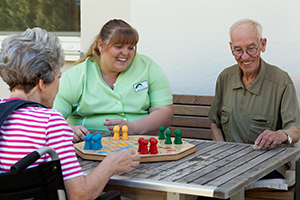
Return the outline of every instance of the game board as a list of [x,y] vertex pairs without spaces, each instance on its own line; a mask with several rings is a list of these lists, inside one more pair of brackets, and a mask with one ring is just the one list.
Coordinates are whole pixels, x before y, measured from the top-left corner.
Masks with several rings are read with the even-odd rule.
[[[158,152],[157,154],[140,154],[141,156],[140,162],[151,162],[166,161],[177,160],[190,154],[196,151],[196,146],[185,141],[182,141],[182,144],[174,144],[174,142],[171,144],[164,144],[165,140],[159,140],[157,136],[136,135],[134,136],[129,136],[129,140],[113,140],[113,137],[103,137],[102,142],[103,148],[99,150],[85,150],[84,145],[85,141],[75,144],[75,149],[77,154],[84,159],[93,160],[97,160],[102,161],[109,153],[122,150],[124,148],[132,148],[137,151],[139,146],[138,139],[141,137],[148,140],[152,137],[157,138],[158,142],[157,146]],[[175,139],[172,137],[172,142]]]

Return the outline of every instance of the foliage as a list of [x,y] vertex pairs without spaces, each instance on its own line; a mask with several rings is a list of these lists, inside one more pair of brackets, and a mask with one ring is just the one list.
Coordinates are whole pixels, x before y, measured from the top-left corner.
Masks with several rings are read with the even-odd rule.
[[23,31],[28,28],[39,27],[46,29],[48,31],[80,31],[80,6],[78,0],[0,0],[0,31]]

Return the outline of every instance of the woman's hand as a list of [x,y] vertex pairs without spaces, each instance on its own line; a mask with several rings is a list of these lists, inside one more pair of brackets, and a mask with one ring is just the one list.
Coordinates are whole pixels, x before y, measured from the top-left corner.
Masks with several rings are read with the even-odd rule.
[[69,124],[69,125],[72,129],[74,134],[73,141],[75,143],[79,142],[84,140],[84,138],[88,133],[89,135],[89,131],[86,128],[81,125],[75,126]]
[[113,137],[114,132],[113,130],[116,125],[119,125],[120,129],[120,135],[122,135],[122,127],[123,125],[127,125],[128,129],[129,130],[130,130],[129,123],[127,121],[120,119],[111,119],[111,120],[107,118],[106,117],[106,122],[103,123],[104,126],[107,126],[107,128],[112,135]]

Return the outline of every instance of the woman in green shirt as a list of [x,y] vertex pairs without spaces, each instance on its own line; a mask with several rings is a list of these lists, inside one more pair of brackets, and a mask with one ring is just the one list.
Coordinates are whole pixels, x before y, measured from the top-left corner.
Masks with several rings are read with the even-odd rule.
[[137,31],[124,21],[120,20],[111,20],[102,27],[100,32],[96,37],[88,52],[76,63],[76,65],[64,73],[61,79],[59,91],[56,97],[53,108],[59,110],[67,120],[74,132],[74,142],[82,140],[89,131],[107,131],[107,136],[113,133],[113,127],[117,125],[121,126],[128,125],[128,134],[145,134],[158,133],[158,129],[161,125],[167,127],[172,124],[173,118],[173,106],[171,90],[167,79],[161,68],[150,57],[136,53],[136,46],[139,38]]

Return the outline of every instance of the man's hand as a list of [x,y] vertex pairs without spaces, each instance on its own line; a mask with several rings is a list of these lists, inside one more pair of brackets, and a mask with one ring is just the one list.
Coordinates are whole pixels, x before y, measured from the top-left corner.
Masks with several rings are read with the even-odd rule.
[[280,130],[276,131],[265,130],[263,133],[261,133],[255,141],[255,145],[257,145],[257,149],[259,150],[263,150],[268,149],[266,148],[272,149],[277,145],[282,143],[283,142],[287,140],[287,137],[284,132]]

